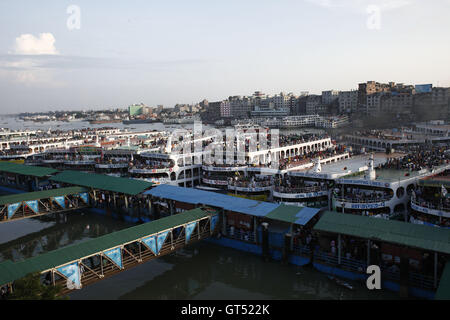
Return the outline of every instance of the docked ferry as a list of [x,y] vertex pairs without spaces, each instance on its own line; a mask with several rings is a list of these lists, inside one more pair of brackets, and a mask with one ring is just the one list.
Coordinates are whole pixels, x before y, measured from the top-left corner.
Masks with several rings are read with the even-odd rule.
[[450,170],[446,170],[441,173],[422,178],[418,181],[417,186],[412,195],[411,200],[411,211],[410,222],[418,224],[422,224],[446,228],[450,228],[450,195],[447,190],[450,186]]
[[352,213],[361,215],[381,217],[388,219],[396,218],[407,221],[408,219],[408,208],[412,194],[419,180],[434,173],[439,173],[450,167],[450,165],[445,164],[431,168],[424,168],[420,170],[413,170],[410,168],[393,168],[388,165],[380,165],[375,169],[374,156],[371,154],[366,170],[336,180],[336,184],[332,199],[332,205],[338,212]]

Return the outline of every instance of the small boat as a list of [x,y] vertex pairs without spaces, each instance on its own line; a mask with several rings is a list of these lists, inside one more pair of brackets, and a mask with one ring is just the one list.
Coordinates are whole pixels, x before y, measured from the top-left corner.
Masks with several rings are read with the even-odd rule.
[[350,290],[352,290],[354,289],[353,286],[343,280],[340,279],[329,275],[328,278],[329,279],[339,285],[345,287]]

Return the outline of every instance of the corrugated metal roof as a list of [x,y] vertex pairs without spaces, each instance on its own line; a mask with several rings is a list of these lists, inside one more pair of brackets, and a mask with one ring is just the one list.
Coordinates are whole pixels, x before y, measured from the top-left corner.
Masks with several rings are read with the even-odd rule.
[[301,207],[283,204],[268,214],[267,213],[266,218],[272,219],[300,225],[306,225],[320,210],[320,209],[305,207]]
[[450,262],[449,260],[446,264],[440,280],[439,286],[436,292],[435,297],[436,300],[450,300]]
[[8,260],[4,262],[0,263],[0,285],[8,283],[25,276],[30,273],[43,271],[66,264],[73,261],[122,245],[122,244],[135,241],[143,237],[149,236],[181,225],[207,217],[208,213],[201,209],[196,209],[188,211],[151,222],[125,229],[74,245],[69,246],[18,262],[14,263]]
[[126,178],[116,177],[106,175],[98,174],[86,173],[78,171],[69,171],[64,171],[51,178],[49,180],[65,183],[107,191],[122,193],[130,195],[136,195],[151,187],[154,183],[144,181]]
[[185,188],[168,185],[160,185],[144,193],[152,196],[193,204],[201,204],[216,207],[223,208],[230,211],[256,216],[263,217],[277,208],[279,204],[264,202],[242,198],[211,192],[190,188]]
[[18,164],[10,162],[0,162],[0,172],[5,172],[18,174],[31,176],[36,177],[43,177],[48,176],[57,172],[59,171],[54,169],[44,167],[30,166],[22,164]]
[[250,215],[260,217],[266,217],[272,219],[295,224],[304,225],[316,214],[320,211],[319,209],[286,205],[282,205],[275,203],[264,202],[221,194],[219,193],[200,190],[199,189],[185,188],[168,185],[160,185],[144,193],[145,194],[186,203],[204,205],[222,208],[226,210]]
[[82,187],[69,187],[67,188],[63,188],[36,192],[15,194],[12,195],[0,196],[0,205],[12,204],[24,201],[38,200],[47,198],[68,195],[81,193],[89,191]]
[[397,221],[333,212],[325,212],[314,228],[314,230],[330,232],[383,241],[428,250],[450,254],[450,229],[440,228]]

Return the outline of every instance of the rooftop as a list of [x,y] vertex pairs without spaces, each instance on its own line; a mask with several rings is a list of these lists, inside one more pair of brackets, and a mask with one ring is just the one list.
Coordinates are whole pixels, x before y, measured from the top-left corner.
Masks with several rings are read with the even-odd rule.
[[126,194],[129,195],[136,195],[151,187],[154,183],[144,181],[126,178],[116,177],[100,174],[86,173],[78,171],[72,171],[68,170],[55,175],[49,179],[53,181],[75,185],[90,188]]
[[1,162],[0,160],[0,172],[3,172],[12,173],[31,176],[35,177],[39,177],[39,178],[51,175],[59,171],[57,170],[43,167],[31,166],[9,162]]
[[259,217],[264,217],[285,222],[304,225],[321,210],[319,209],[286,205],[274,203],[264,202],[226,195],[218,193],[189,188],[185,188],[168,185],[160,185],[144,193],[164,199],[168,199],[198,205],[205,205],[223,209],[234,212],[246,214]]
[[83,193],[88,191],[87,189],[80,187],[69,187],[67,188],[62,188],[50,190],[42,191],[27,193],[22,193],[10,195],[0,196],[0,205],[12,204],[21,202],[25,201],[29,201],[61,196],[76,194]]
[[388,220],[376,218],[328,211],[324,213],[318,223],[314,226],[314,230],[334,233],[338,233],[362,238],[382,241],[443,253],[450,254],[450,229],[439,228],[423,225],[415,224],[392,220]]

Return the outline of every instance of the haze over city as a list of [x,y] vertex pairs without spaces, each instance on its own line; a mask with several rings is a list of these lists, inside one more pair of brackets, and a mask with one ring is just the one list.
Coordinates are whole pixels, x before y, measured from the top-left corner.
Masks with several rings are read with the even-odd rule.
[[[450,86],[450,44],[448,40],[450,0],[427,1],[411,0],[351,0],[329,1],[324,0],[280,1],[230,1],[222,2],[200,1],[134,1],[130,2],[84,1],[46,1],[32,2],[20,0],[0,2],[0,113],[10,113],[91,108],[124,107],[136,102],[171,107],[177,103],[191,103],[206,99],[213,101],[224,99],[232,95],[247,95],[259,90],[269,94],[307,91],[318,94],[323,90],[356,90],[359,83],[371,80],[382,82],[392,81],[409,84],[431,83],[435,86]],[[374,8],[379,10],[379,17],[374,20]],[[72,21],[77,12],[72,9],[77,8],[79,21]]]

